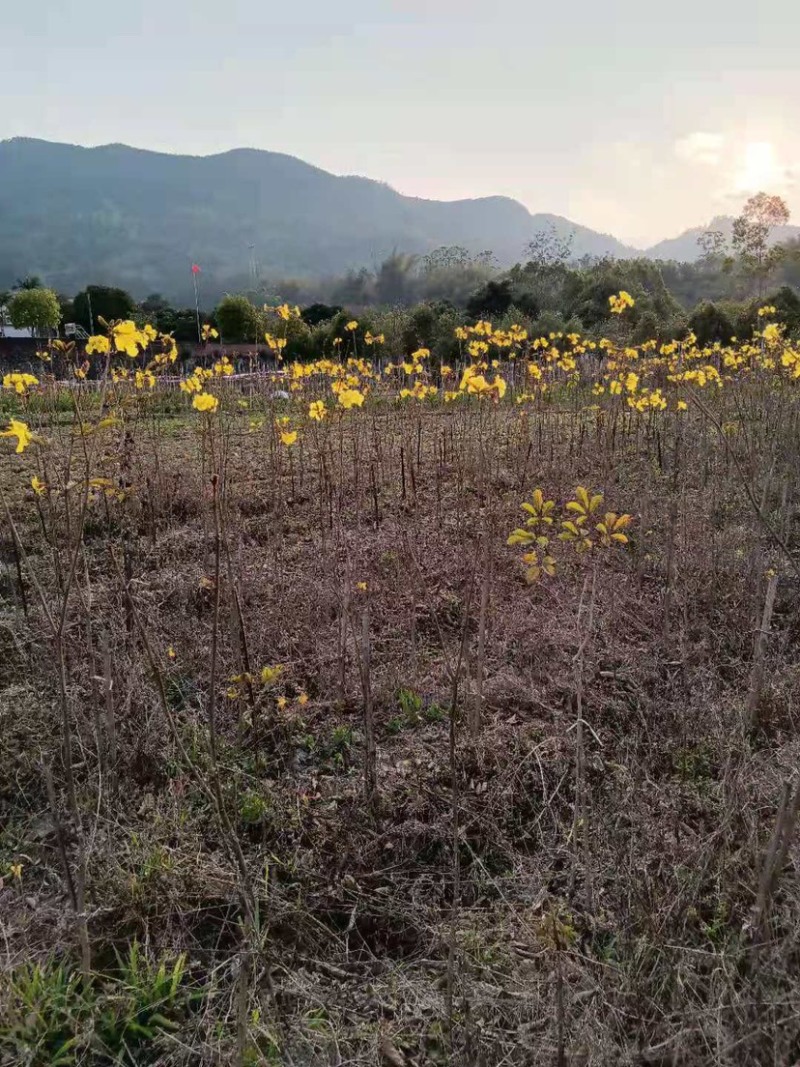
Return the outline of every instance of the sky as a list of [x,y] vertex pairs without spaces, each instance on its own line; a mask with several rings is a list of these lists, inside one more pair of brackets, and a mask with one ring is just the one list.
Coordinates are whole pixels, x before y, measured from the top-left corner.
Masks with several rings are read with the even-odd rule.
[[135,0],[123,5],[99,0],[42,0],[5,9],[0,30],[0,59],[6,102],[0,113],[0,138],[27,136],[86,145],[119,142],[160,151],[207,155],[243,146],[286,152],[338,174],[360,174],[387,182],[403,194],[442,199],[502,194],[517,198],[531,210],[556,213],[641,247],[736,210],[755,191],[782,194],[800,223],[800,5],[794,0],[744,3],[738,0],[673,0],[659,4],[614,0],[537,4],[532,0],[312,0],[277,5],[269,0]]

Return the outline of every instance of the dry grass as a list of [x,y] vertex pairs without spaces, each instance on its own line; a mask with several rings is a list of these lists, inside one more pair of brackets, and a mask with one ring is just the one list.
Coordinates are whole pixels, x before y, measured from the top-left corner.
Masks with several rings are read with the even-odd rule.
[[[0,647],[2,980],[7,1009],[23,962],[81,958],[43,769],[53,767],[61,832],[74,874],[83,857],[92,972],[114,973],[114,951],[138,939],[152,959],[187,953],[188,982],[200,995],[129,1062],[173,1064],[778,1064],[800,1059],[798,848],[791,839],[769,885],[769,909],[756,936],[752,916],[784,785],[798,764],[797,582],[754,513],[724,444],[702,414],[622,418],[613,428],[592,413],[466,403],[460,408],[378,408],[346,417],[290,453],[233,419],[210,441],[184,423],[141,422],[134,436],[116,430],[99,448],[93,473],[134,489],[125,501],[90,500],[65,627],[66,692],[80,828],[68,808],[55,651],[32,582],[57,606],[58,582],[32,494],[20,491],[28,457],[5,458],[1,469],[22,544],[25,613],[8,522],[4,528]],[[635,514],[630,546],[601,561],[581,678],[585,744],[585,849],[574,840],[576,656],[584,636],[577,612],[591,562],[567,561],[554,578],[529,588],[506,538],[534,487],[563,502],[579,483],[604,490],[609,507]],[[795,421],[786,399],[760,399],[756,414],[728,436],[760,501],[797,558]],[[745,729],[753,651],[770,565],[781,569],[755,732]],[[364,721],[358,638],[369,605],[370,682],[377,742],[377,797],[369,803],[363,789]],[[492,569],[483,640],[482,726],[476,741],[466,735],[466,709],[475,696],[483,532]],[[465,652],[455,724],[458,897],[454,902],[453,799],[448,733],[453,674],[462,638]],[[279,685],[227,699],[229,678],[241,674],[245,647],[251,670],[282,663]],[[220,475],[220,579],[216,587],[212,471]],[[210,651],[217,632],[215,739],[209,737]],[[71,431],[54,427],[48,463],[63,466]],[[18,1035],[7,1029],[0,1063],[24,1062]],[[106,1062],[84,1032],[75,1062]],[[110,677],[116,754],[112,760],[105,688]],[[44,525],[61,531],[66,511],[56,502]],[[230,834],[240,843],[247,871],[238,869]]]

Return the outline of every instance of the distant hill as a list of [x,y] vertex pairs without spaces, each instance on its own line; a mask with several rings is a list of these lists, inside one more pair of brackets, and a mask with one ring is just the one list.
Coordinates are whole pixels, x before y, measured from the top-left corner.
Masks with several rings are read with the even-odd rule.
[[[206,157],[163,154],[117,144],[88,148],[24,138],[0,141],[0,290],[24,274],[38,274],[51,286],[69,296],[90,282],[123,286],[138,298],[157,291],[177,301],[191,301],[191,262],[202,265],[202,293],[206,303],[250,285],[252,258],[266,278],[339,276],[351,268],[373,267],[394,251],[424,253],[445,245],[460,245],[474,253],[490,249],[502,267],[520,261],[529,242],[543,229],[571,239],[573,256],[696,260],[700,253],[696,238],[708,227],[730,232],[732,219],[723,217],[642,251],[554,214],[532,214],[516,200],[500,196],[445,202],[403,196],[384,183],[356,176],[336,176],[288,155],[244,148]],[[800,226],[779,228],[776,239],[800,236]]]
[[[692,262],[700,258],[701,250],[697,240],[708,230],[722,232],[726,238],[730,239],[734,218],[729,216],[717,216],[705,226],[690,228],[676,237],[664,240],[649,248],[644,253],[648,258]],[[774,228],[771,243],[776,244],[800,236],[800,226],[787,225]]]
[[424,253],[443,245],[460,245],[473,252],[491,249],[502,266],[519,261],[529,240],[551,225],[560,236],[573,235],[573,255],[630,257],[639,253],[614,238],[550,214],[532,214],[514,199],[499,197],[443,202],[403,196],[385,184],[360,177],[336,176],[287,155],[241,148],[209,157],[179,156],[140,150],[117,144],[87,148],[23,138],[0,142],[0,289],[25,274],[38,274],[55,289],[70,294],[92,282],[124,286],[138,297],[158,291],[173,299],[187,299],[191,291],[189,265],[200,263],[205,298],[248,285],[251,254],[270,276],[323,276],[377,264],[394,250]]

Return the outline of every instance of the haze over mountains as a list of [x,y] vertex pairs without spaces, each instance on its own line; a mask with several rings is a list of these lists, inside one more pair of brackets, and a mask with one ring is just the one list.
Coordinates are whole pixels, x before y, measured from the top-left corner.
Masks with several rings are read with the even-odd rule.
[[[202,265],[205,296],[248,287],[254,262],[265,277],[342,275],[348,269],[374,266],[394,251],[425,253],[444,245],[460,245],[472,252],[491,250],[502,267],[520,261],[530,239],[551,226],[562,238],[572,234],[572,255],[697,259],[699,227],[643,251],[555,215],[529,212],[521,203],[503,196],[445,202],[403,196],[385,184],[361,177],[335,176],[296,158],[267,151],[239,149],[208,157],[169,155],[117,145],[88,148],[24,138],[0,142],[0,289],[24,274],[38,274],[52,287],[69,295],[89,283],[121,285],[138,298],[157,291],[172,299],[185,299],[191,290],[189,267],[193,261]],[[786,227],[784,237],[800,235],[800,227]],[[720,219],[711,228],[729,229],[730,220]]]

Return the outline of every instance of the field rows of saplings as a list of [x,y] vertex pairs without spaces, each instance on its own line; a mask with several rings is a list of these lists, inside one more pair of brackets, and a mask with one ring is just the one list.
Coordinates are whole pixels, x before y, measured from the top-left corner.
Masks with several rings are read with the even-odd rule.
[[[530,335],[518,323],[457,326],[451,362],[438,365],[423,346],[408,352],[350,320],[320,358],[242,382],[224,353],[183,371],[179,391],[158,386],[179,367],[174,339],[128,320],[111,322],[80,351],[61,341],[42,354],[39,371],[5,375],[0,426],[0,1062],[4,1065],[425,1065],[789,1064],[800,1058],[800,854],[798,839],[800,349],[767,305],[751,338],[727,345],[623,340],[630,295],[611,297],[616,340]],[[298,310],[276,307],[266,341],[278,358]],[[57,383],[63,375],[100,382],[91,392]]]

